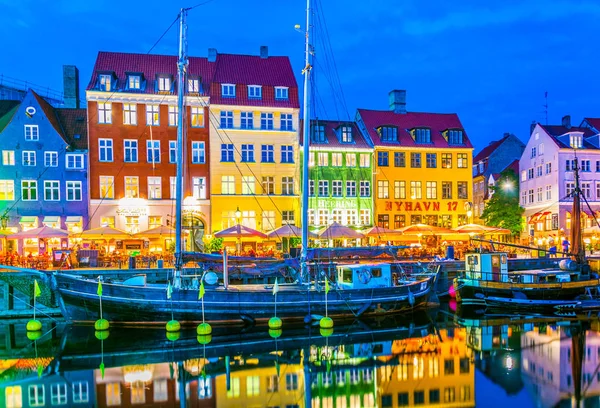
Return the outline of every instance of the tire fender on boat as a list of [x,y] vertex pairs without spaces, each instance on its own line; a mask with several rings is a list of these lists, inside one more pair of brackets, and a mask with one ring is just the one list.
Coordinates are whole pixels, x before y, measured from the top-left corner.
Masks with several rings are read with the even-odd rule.
[[372,276],[370,271],[368,270],[360,270],[358,273],[358,278],[361,283],[366,284],[370,281]]

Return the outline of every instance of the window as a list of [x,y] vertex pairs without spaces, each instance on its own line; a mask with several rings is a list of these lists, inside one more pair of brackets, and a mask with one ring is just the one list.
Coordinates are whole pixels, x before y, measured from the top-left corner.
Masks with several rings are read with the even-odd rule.
[[431,143],[431,134],[430,129],[426,128],[419,128],[414,130],[414,139],[416,143]]
[[[534,201],[534,190],[532,189],[531,188],[528,192],[529,199],[529,203],[533,203]],[[570,183],[567,183],[567,192],[568,190],[568,184]]]
[[590,160],[581,160],[581,171],[584,172],[589,172],[591,171],[591,167]]
[[441,156],[441,168],[452,168],[452,154],[450,153],[442,153]]
[[295,215],[294,211],[290,210],[286,210],[282,211],[282,223],[285,224],[295,225]]
[[466,153],[457,153],[457,168],[468,168],[468,164],[467,155]]
[[188,78],[187,82],[188,84],[188,93],[200,93],[200,79],[198,78]]
[[114,228],[115,226],[115,217],[113,216],[102,216],[101,219],[101,226],[108,226]]
[[112,162],[113,160],[113,140],[111,139],[99,139],[99,161],[102,162]]
[[227,394],[227,398],[236,398],[240,396],[240,378],[238,377],[232,377],[230,381],[230,387],[227,391],[226,396]]
[[256,194],[255,185],[255,177],[253,176],[242,176],[242,194],[245,195],[254,195]]
[[448,133],[448,140],[449,144],[455,145],[459,145],[463,144],[463,134],[462,130],[449,130]]
[[429,390],[429,402],[430,404],[439,403],[440,401],[440,393],[439,389],[433,389]]
[[106,392],[105,390],[106,398],[106,406],[121,406],[121,398],[120,383],[116,382],[114,383],[108,383],[106,386]]
[[[67,154],[66,157],[66,168],[69,169],[83,169],[84,167],[84,155],[82,154]],[[54,167],[56,166],[51,166]]]
[[168,112],[169,126],[177,126],[178,124],[178,107],[176,106],[170,106],[172,105],[168,106]]
[[98,102],[98,123],[101,124],[111,124],[112,122],[112,104],[109,102]]
[[263,194],[270,195],[276,194],[275,193],[275,188],[274,177],[272,176],[263,176],[262,179]]
[[261,148],[261,161],[264,163],[274,163],[274,146],[272,145],[262,145]]
[[393,406],[392,400],[392,396],[391,394],[381,395],[381,400],[382,408],[392,408]]
[[591,183],[589,182],[582,182],[581,184],[581,188],[583,196],[588,199],[591,199]]
[[355,140],[353,140],[352,127],[348,125],[344,125],[340,127],[341,138],[341,142],[344,143],[351,143]]
[[176,197],[176,184],[177,178],[172,176],[170,178],[170,199],[175,199]]
[[[470,390],[471,392],[470,386],[466,385],[464,385],[460,387],[459,401],[469,401],[471,397],[470,396]],[[591,379],[589,379],[588,382],[589,384],[591,381]]]
[[535,169],[531,168],[529,169],[528,170],[528,179],[533,179],[534,177],[534,170]]
[[537,146],[535,146],[531,148],[531,153],[530,158],[534,158],[537,157]]
[[341,180],[333,180],[332,183],[332,197],[342,197],[343,193],[342,182]]
[[421,168],[421,153],[411,153],[411,167],[414,168]]
[[394,216],[394,229],[398,229],[406,226],[406,215],[402,214],[397,214],[395,215]]
[[426,167],[429,168],[437,168],[437,154],[433,153],[426,153]]
[[319,186],[318,191],[319,197],[328,197],[329,195],[329,181],[325,180],[319,180],[318,185]]
[[247,396],[250,397],[257,396],[259,395],[260,387],[259,376],[247,376],[246,379],[246,386]]
[[552,193],[552,187],[551,185],[547,185],[546,188],[546,200],[551,200],[551,195],[552,197],[551,191]]
[[252,129],[254,128],[253,123],[253,112],[241,112],[241,123],[240,125],[241,129]]
[[394,166],[397,167],[406,167],[406,156],[404,152],[395,152],[394,155]]
[[196,141],[192,141],[192,163],[195,164],[204,164],[205,162],[205,142]]
[[401,392],[403,393],[398,393],[397,399],[398,405],[399,406],[408,406],[409,404],[409,396],[408,392]]
[[162,185],[161,177],[148,177],[148,199],[161,199],[162,197]]
[[204,107],[192,106],[190,110],[191,112],[191,127],[204,127]]
[[146,105],[146,124],[149,126],[158,126],[159,124],[159,105]]
[[426,198],[429,199],[437,199],[437,182],[433,181],[427,181],[426,184]]
[[198,380],[198,398],[201,399],[208,399],[212,398],[213,393],[212,392],[212,386],[211,377],[201,376]]
[[455,400],[455,388],[453,387],[446,387],[444,390],[444,401],[445,403],[454,402]]
[[39,140],[39,129],[38,125],[26,125],[24,126],[25,136],[25,140],[28,141],[35,141]]
[[394,180],[394,198],[397,199],[405,199],[406,197],[406,182],[404,181],[400,181],[396,180],[395,182]]
[[361,180],[360,183],[360,197],[370,197],[370,182],[368,181]]
[[325,133],[325,126],[323,125],[313,125],[312,128],[312,133],[311,131],[313,142],[321,143],[325,143],[327,141]]
[[331,153],[331,166],[334,167],[341,167],[342,165],[342,153]]
[[28,389],[29,397],[29,406],[34,407],[41,406],[45,406],[45,389],[43,384],[37,384],[33,385],[29,385]]
[[54,407],[54,405],[67,405],[67,387],[66,383],[55,383],[51,385],[51,403]]
[[369,209],[361,209],[360,212],[360,221],[362,225],[371,225],[371,221],[370,214],[371,214]]
[[454,359],[452,358],[448,359],[445,359],[444,362],[444,374],[447,375],[454,375],[455,372]]
[[222,182],[221,193],[224,195],[234,195],[235,193],[235,180],[234,176],[222,176]]
[[106,74],[100,74],[99,77],[99,89],[107,92],[111,91],[111,85],[112,75]]
[[123,124],[128,125],[137,125],[137,115],[136,104],[130,104],[124,103],[123,106]]
[[171,90],[171,77],[166,75],[160,75],[158,78],[158,91],[163,92],[170,92]]
[[176,163],[177,147],[176,149],[177,142],[175,141],[169,141],[169,163]]
[[234,145],[232,144],[221,144],[221,162],[234,162]]
[[147,162],[150,163],[160,163],[160,141],[158,140],[148,140],[147,143]]
[[381,151],[379,152],[378,153],[378,166],[388,166],[389,164],[389,153],[386,151]]
[[381,126],[379,129],[379,134],[382,142],[395,142],[398,140],[397,135],[397,128],[393,126]]
[[571,134],[570,137],[570,146],[573,148],[582,148],[582,139],[583,141],[582,135]]
[[22,386],[6,386],[5,391],[5,402],[6,408],[22,408],[23,404],[22,395]]
[[207,196],[206,179],[205,177],[193,177],[192,180],[192,193],[194,198],[197,199],[206,199]]
[[80,181],[66,181],[66,187],[67,201],[82,201],[82,182]]
[[378,198],[382,199],[386,199],[389,198],[389,182],[386,180],[379,180],[377,183]]
[[235,85],[233,84],[222,84],[221,87],[221,91],[222,97],[231,98],[235,98],[236,94],[235,89]]
[[273,210],[263,210],[262,213],[262,226],[263,230],[267,231],[274,230],[275,228],[275,224],[276,220],[275,215],[275,211]]
[[460,374],[466,374],[470,373],[470,359],[468,358],[460,358],[459,363],[459,370]]
[[468,197],[468,186],[467,182],[462,181],[458,181],[460,182],[457,182],[457,195],[458,199],[467,199]]
[[286,390],[289,391],[293,391],[298,390],[298,375],[295,373],[287,373],[285,378],[286,384]]
[[442,182],[442,199],[452,199],[452,182],[444,182],[446,181]]
[[36,152],[34,151],[23,151],[22,154],[22,160],[23,166],[36,166]]
[[114,176],[99,176],[100,190],[100,199],[114,199]]
[[324,167],[328,166],[328,157],[330,155],[326,152],[319,152],[318,155],[318,164],[320,167]]
[[346,167],[356,167],[356,154],[348,153],[346,153]]
[[250,144],[242,144],[241,149],[241,161],[244,162],[254,162],[254,145]]
[[309,180],[309,196],[315,196],[315,180]]
[[60,182],[58,181],[44,181],[44,201],[59,201],[60,199]]
[[261,99],[262,97],[262,86],[256,85],[249,85],[248,88],[248,97],[252,99]]
[[[48,151],[44,153],[44,163],[45,167],[57,167],[58,165],[58,152],[57,152]],[[14,165],[14,151],[10,151],[8,152],[12,154],[10,158],[8,159],[12,160],[12,164],[9,165]],[[4,158],[4,153],[7,151],[3,151],[3,160]],[[6,160],[4,160],[4,164],[6,165]]]
[[138,141],[136,140],[124,140],[124,162],[137,162],[138,160]]
[[73,403],[85,403],[89,401],[89,396],[88,381],[76,381],[72,383]]
[[37,181],[33,180],[21,180],[21,193],[23,201],[37,201]]
[[125,176],[125,197],[128,198],[139,198],[139,177],[135,176]]
[[419,390],[421,391],[414,391],[413,393],[414,405],[421,405],[425,403],[425,394],[423,390]]
[[294,163],[294,159],[293,154],[294,154],[292,145],[282,145],[281,148],[281,163]]
[[139,90],[141,86],[141,79],[140,75],[128,75],[127,80],[127,89],[130,90]]
[[261,113],[261,129],[264,130],[273,130],[274,126],[273,115],[273,113]]
[[288,88],[286,87],[275,87],[275,99],[282,99],[287,100],[288,98]]
[[14,180],[0,180],[0,200],[5,201],[10,200],[14,200]]
[[356,197],[356,181],[346,181],[346,196],[349,197]]
[[221,128],[225,129],[229,129],[233,128],[233,111],[221,111],[220,116],[220,124]]
[[410,183],[410,187],[411,199],[415,200],[416,199],[421,199],[422,197],[422,190],[421,181],[411,181]]
[[[2,153],[2,164],[6,166],[14,166],[15,164],[15,153],[16,152],[12,151],[3,150]],[[45,152],[47,153],[45,154],[51,153],[53,152]],[[57,153],[55,152],[53,153],[56,153],[56,157],[57,157]],[[51,167],[49,166],[47,165],[47,167]]]
[[370,154],[366,153],[361,153],[359,158],[360,160],[359,164],[361,168],[362,167],[370,167]]
[[294,193],[293,182],[293,178],[291,177],[282,177],[282,195],[293,195]]
[[[549,162],[545,164],[545,174],[551,174],[552,170],[552,164],[553,163]],[[596,171],[600,171],[599,167],[600,161],[597,161],[596,167]]]
[[537,190],[537,202],[542,201],[543,198],[541,197],[543,196],[542,191],[542,187],[538,187]]

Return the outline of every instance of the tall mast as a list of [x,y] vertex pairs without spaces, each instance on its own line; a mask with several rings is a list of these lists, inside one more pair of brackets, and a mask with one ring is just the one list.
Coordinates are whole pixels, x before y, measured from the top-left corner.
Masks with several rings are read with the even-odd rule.
[[186,21],[187,9],[182,8],[180,14],[180,28],[178,70],[177,99],[178,103],[177,128],[176,171],[176,184],[175,193],[176,197],[175,210],[175,273],[174,286],[178,286],[180,277],[179,274],[183,263],[182,254],[182,209],[184,185],[183,171],[184,159],[184,109],[185,79],[188,62],[187,55],[187,28]]
[[310,0],[307,0],[305,40],[305,67],[303,71],[304,77],[303,125],[303,156],[302,179],[302,189],[301,193],[302,199],[302,204],[301,208],[302,214],[302,237],[301,260],[301,275],[303,281],[307,275],[307,267],[306,262],[307,258],[308,240],[309,180],[309,152],[310,130],[310,116],[309,111],[310,89],[311,55],[310,35],[311,29],[310,17],[311,13]]
[[573,202],[571,226],[571,252],[578,263],[583,263],[585,256],[585,251],[582,240],[581,209],[581,195],[578,158],[575,150],[575,156],[573,162],[574,178],[575,184],[573,194]]

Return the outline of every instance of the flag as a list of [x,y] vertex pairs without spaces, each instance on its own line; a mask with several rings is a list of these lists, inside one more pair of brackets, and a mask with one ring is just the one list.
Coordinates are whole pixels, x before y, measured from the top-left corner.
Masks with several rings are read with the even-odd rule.
[[41,296],[41,290],[37,281],[38,280],[34,280],[34,297],[38,297]]
[[274,283],[273,290],[273,295],[276,295],[279,291],[278,279],[276,277],[275,285]]
[[328,278],[326,276],[325,281],[325,294],[329,294],[328,293],[330,289]]
[[43,366],[40,364],[37,365],[37,370],[38,378],[41,378],[42,376],[43,370]]
[[99,367],[100,369],[101,374],[101,378],[104,379],[105,373],[105,366],[103,362],[101,362]]
[[102,296],[103,292],[102,285],[102,283],[99,279],[98,283],[97,294],[98,296]]
[[167,292],[167,299],[171,299],[172,293],[173,290],[170,282],[168,283]]
[[204,297],[205,291],[203,280],[202,278],[199,290],[198,299],[202,299]]
[[276,359],[275,364],[275,366],[278,379],[280,376],[280,365]]

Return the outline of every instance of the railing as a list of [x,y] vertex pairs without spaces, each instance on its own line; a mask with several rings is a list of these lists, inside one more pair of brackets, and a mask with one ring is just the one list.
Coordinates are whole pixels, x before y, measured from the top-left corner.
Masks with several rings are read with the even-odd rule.
[[[0,74],[0,88],[5,87],[11,90],[19,92],[25,92],[29,89],[32,89],[42,96],[49,98],[54,100],[55,104],[63,104],[64,98],[63,93],[54,90],[50,88],[28,82]],[[0,94],[4,92],[3,90],[0,90]]]

